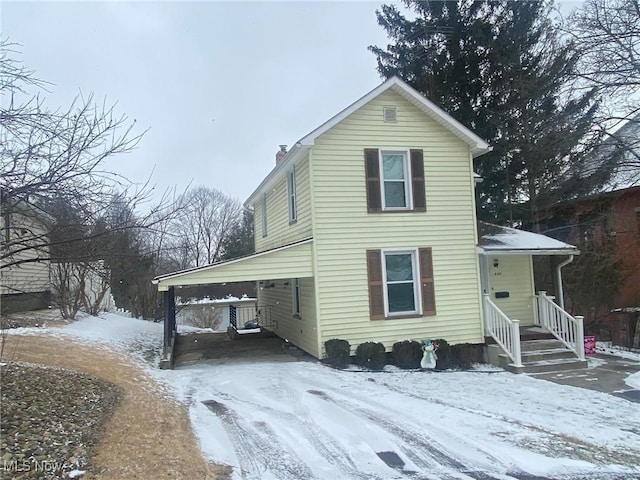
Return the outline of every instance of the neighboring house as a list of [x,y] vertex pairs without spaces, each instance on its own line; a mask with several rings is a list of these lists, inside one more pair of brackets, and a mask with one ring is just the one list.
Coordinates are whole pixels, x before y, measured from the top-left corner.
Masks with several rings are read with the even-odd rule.
[[[592,306],[585,314],[591,321],[600,320],[607,324],[608,333],[616,344],[632,346],[635,336],[635,346],[640,347],[640,332],[636,325],[640,311],[640,185],[627,188],[605,192],[556,205],[546,212],[542,227],[549,236],[580,245],[600,247],[605,253],[610,250],[621,266],[617,270],[623,282],[616,295],[606,299],[606,304]],[[602,317],[596,320],[595,316]]]
[[573,246],[541,236],[492,226],[479,246],[475,210],[473,159],[491,150],[488,144],[398,78],[390,79],[298,141],[291,150],[278,152],[276,165],[244,204],[254,211],[256,253],[247,257],[157,277],[154,281],[166,295],[165,345],[169,350],[175,333],[174,288],[178,286],[253,280],[258,281],[258,305],[271,307],[275,333],[319,359],[324,356],[324,342],[335,337],[348,340],[353,348],[366,341],[382,342],[389,352],[394,342],[407,339],[444,338],[450,343],[484,343],[489,334],[506,350],[514,365],[521,365],[519,319],[523,325],[566,319],[567,324],[576,325],[568,341],[582,358],[582,336],[577,322],[544,296],[534,297],[532,255],[570,255],[578,252]]
[[589,174],[601,169],[610,176],[608,180],[600,190],[610,192],[640,185],[640,113],[626,121],[624,125],[613,132],[596,148],[590,158],[586,169]]
[[50,216],[32,204],[22,201],[12,201],[3,194],[0,209],[0,299],[2,313],[7,313],[45,308],[49,306],[51,298],[50,267],[48,246],[49,240],[48,226],[52,220]]

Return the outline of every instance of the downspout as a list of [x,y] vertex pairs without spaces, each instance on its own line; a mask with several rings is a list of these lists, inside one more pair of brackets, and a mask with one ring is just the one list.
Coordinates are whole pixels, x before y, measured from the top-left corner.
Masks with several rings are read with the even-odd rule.
[[561,269],[572,262],[575,255],[571,254],[568,259],[560,263],[556,268],[556,279],[558,290],[558,303],[560,307],[564,310],[564,296],[562,282],[562,276]]

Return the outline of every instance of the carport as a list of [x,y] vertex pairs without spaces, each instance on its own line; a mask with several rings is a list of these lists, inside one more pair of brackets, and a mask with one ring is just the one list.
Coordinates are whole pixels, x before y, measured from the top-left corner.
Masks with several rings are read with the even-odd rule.
[[171,368],[173,361],[173,352],[177,333],[175,303],[175,287],[247,281],[269,281],[313,277],[312,247],[314,239],[308,238],[290,244],[236,259],[167,274],[156,277],[153,282],[163,294],[164,316],[164,350],[161,368]]

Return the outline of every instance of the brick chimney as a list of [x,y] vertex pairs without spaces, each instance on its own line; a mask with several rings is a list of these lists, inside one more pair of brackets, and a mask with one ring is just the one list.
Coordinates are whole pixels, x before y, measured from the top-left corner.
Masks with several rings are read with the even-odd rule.
[[280,149],[276,154],[276,163],[279,163],[286,154],[287,152],[287,145],[279,145]]

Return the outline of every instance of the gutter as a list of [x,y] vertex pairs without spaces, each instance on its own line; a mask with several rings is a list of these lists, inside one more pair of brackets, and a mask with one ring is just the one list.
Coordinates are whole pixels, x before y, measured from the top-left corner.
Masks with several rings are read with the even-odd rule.
[[560,263],[556,268],[556,279],[558,290],[558,302],[560,307],[564,310],[564,295],[562,283],[562,278],[561,269],[572,262],[574,258],[574,254],[570,254],[568,259]]

